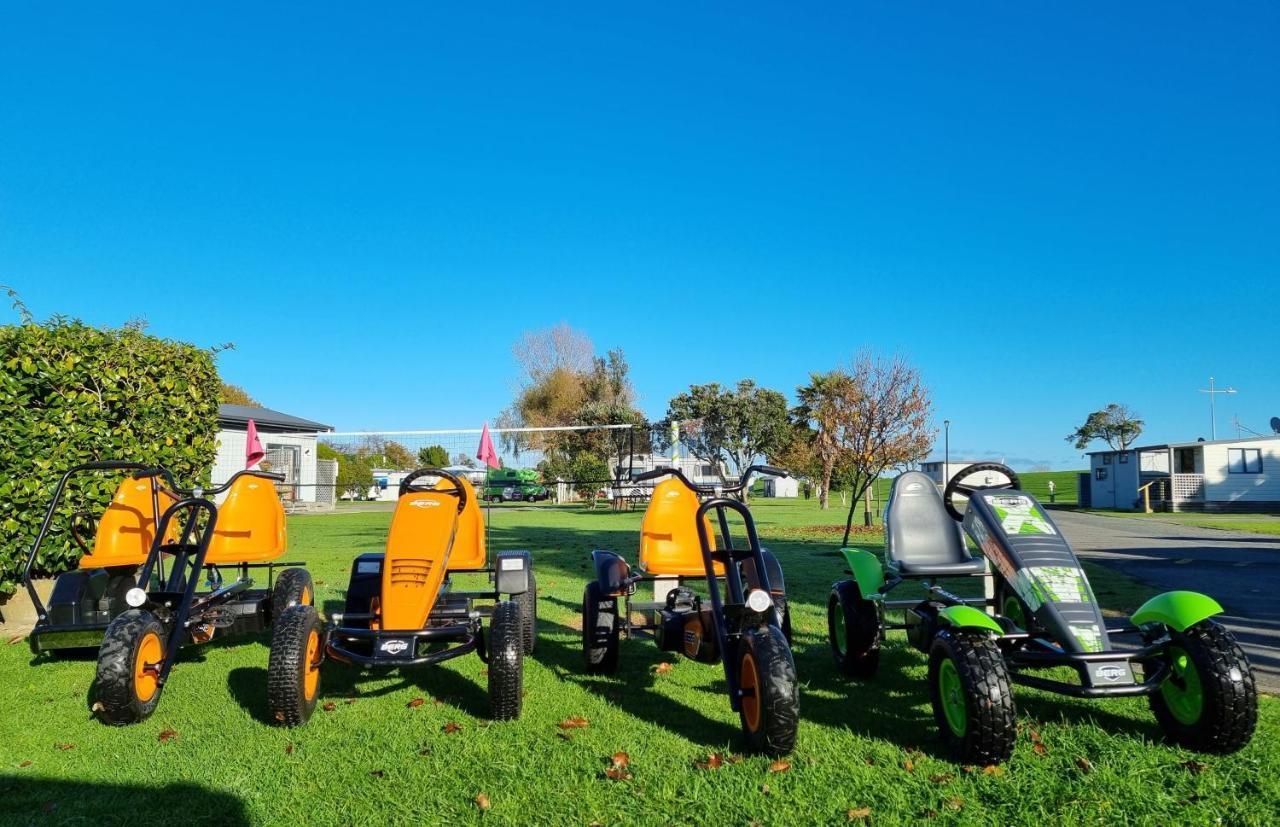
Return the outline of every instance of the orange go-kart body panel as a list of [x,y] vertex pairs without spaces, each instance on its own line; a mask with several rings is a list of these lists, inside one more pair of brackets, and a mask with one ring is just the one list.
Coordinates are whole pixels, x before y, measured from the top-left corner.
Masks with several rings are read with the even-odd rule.
[[[697,511],[700,505],[699,497],[676,478],[668,478],[656,485],[642,521],[640,552],[640,566],[647,573],[655,575],[686,576],[705,576],[706,572],[696,525]],[[714,532],[709,519],[704,515],[703,519],[712,550],[716,549]],[[724,576],[723,563],[713,562],[713,570],[716,576]]]
[[[409,492],[399,498],[394,512],[384,555],[377,627],[389,630],[407,630],[424,628],[441,590],[447,572],[483,569],[487,561],[483,520],[474,490],[469,481],[461,479],[466,495],[466,503],[461,515],[457,510],[458,498],[453,495],[433,490]],[[442,479],[435,485],[436,489],[452,489],[453,481]]]
[[[79,562],[79,569],[104,568],[122,566],[140,566],[145,562],[154,538],[157,518],[153,506],[152,488],[155,483],[154,478],[140,479],[129,477],[121,481],[110,503],[98,521],[92,553],[82,557]],[[177,500],[161,488],[158,492],[158,502],[161,514]]]
[[206,563],[220,565],[244,562],[261,562],[275,559],[284,554],[287,544],[286,520],[282,503],[272,480],[247,474],[235,479],[218,509],[214,533],[207,552]]

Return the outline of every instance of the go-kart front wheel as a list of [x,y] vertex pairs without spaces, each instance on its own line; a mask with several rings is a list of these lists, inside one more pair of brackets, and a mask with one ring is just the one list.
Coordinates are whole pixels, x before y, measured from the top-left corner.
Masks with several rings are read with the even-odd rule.
[[1257,693],[1251,667],[1245,654],[1229,630],[1213,620],[1204,620],[1181,632],[1170,632],[1171,640],[1166,653],[1170,673],[1158,691],[1148,696],[1150,705],[1167,738],[1182,746],[1204,752],[1225,754],[1237,751],[1249,742],[1255,729],[1257,717]]
[[99,650],[96,678],[97,709],[106,723],[119,726],[140,722],[151,715],[158,704],[162,689],[159,683],[159,672],[165,656],[167,633],[162,623],[150,612],[140,609],[132,609],[117,616],[108,626]]
[[320,665],[323,658],[323,626],[315,607],[299,603],[286,609],[275,619],[269,658],[267,685],[268,704],[274,720],[287,727],[299,726],[307,722],[315,708],[319,693]]
[[793,750],[796,741],[799,716],[799,689],[791,652],[781,631],[773,626],[746,631],[740,638],[737,653],[739,686],[742,693],[739,710],[742,729],[752,752],[773,756],[785,755]]
[[520,716],[522,707],[523,685],[523,661],[524,649],[523,626],[519,606],[513,601],[503,601],[496,604],[491,621],[487,643],[488,661],[488,685],[492,720],[513,720]]
[[314,605],[314,587],[310,573],[304,568],[293,567],[282,570],[276,578],[272,593],[271,608],[273,621],[281,616],[287,608],[296,605]]
[[834,585],[828,601],[828,631],[833,657],[839,672],[848,677],[871,678],[878,669],[881,637],[881,620],[878,604],[864,598],[856,582],[847,579]]
[[583,650],[587,671],[595,673],[613,674],[617,670],[619,651],[618,601],[616,597],[606,596],[597,581],[588,581],[584,591],[582,614],[583,634]]
[[995,641],[986,635],[943,630],[937,635],[930,650],[928,677],[933,711],[944,742],[954,760],[964,764],[985,765],[1000,763],[1010,757],[1016,738],[1016,707],[1006,663]]

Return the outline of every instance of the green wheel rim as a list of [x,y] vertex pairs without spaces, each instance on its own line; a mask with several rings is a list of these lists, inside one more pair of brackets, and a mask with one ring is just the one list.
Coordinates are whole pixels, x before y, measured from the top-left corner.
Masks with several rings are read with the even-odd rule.
[[1002,610],[1004,616],[1014,623],[1019,628],[1025,630],[1028,628],[1028,622],[1020,600],[1014,595],[1010,594],[1005,598]]
[[843,604],[838,598],[833,608],[832,626],[834,630],[834,639],[836,650],[842,655],[847,653],[847,634],[845,616],[843,609]]
[[1182,724],[1192,725],[1199,721],[1202,714],[1204,701],[1202,685],[1196,667],[1185,650],[1176,646],[1169,649],[1171,664],[1171,674],[1161,687],[1161,693],[1172,715]]
[[967,716],[963,686],[955,663],[948,657],[940,663],[937,676],[939,694],[945,718],[952,733],[957,736],[963,736],[967,727]]

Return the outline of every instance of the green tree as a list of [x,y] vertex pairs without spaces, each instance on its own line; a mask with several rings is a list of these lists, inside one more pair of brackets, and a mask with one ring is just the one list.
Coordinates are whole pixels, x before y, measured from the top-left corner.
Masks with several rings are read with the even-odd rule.
[[414,457],[405,446],[398,442],[389,440],[384,443],[380,456],[376,462],[376,466],[397,470],[406,470],[414,467]]
[[596,508],[596,494],[601,487],[608,485],[607,481],[611,478],[606,461],[589,452],[581,452],[573,460],[569,470],[572,478],[575,492],[589,501],[591,509]]
[[339,463],[336,484],[339,492],[355,499],[361,499],[365,497],[373,484],[372,466],[367,457],[356,454],[342,454],[339,458]]
[[717,383],[691,386],[688,392],[680,394],[670,400],[665,422],[681,422],[681,441],[693,455],[711,464],[720,474],[726,463],[732,463],[739,476],[757,457],[783,450],[794,433],[785,398],[779,392],[757,386],[753,380],[743,379],[732,389],[723,388]]
[[851,376],[845,370],[838,369],[823,373],[812,373],[808,384],[796,388],[798,403],[793,414],[808,432],[808,443],[817,475],[819,504],[822,509],[829,509],[829,497],[833,474],[845,448],[845,427],[848,422],[848,412],[855,408],[857,389]]
[[449,456],[447,451],[443,446],[437,445],[433,445],[419,449],[417,457],[419,467],[439,468],[443,468],[449,465]]
[[1141,435],[1145,422],[1137,418],[1137,414],[1125,405],[1113,403],[1103,409],[1089,414],[1084,424],[1066,437],[1067,441],[1073,443],[1076,448],[1082,450],[1088,447],[1091,442],[1098,440],[1105,442],[1112,450],[1124,451]]
[[255,399],[244,389],[240,386],[224,382],[221,383],[220,396],[220,402],[226,404],[232,404],[256,407],[262,407],[261,403]]

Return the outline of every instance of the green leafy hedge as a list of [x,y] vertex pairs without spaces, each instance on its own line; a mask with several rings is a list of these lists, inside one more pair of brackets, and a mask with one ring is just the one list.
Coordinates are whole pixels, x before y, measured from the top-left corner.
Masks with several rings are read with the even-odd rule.
[[[147,335],[138,328],[99,329],[77,321],[56,320],[0,327],[0,597],[13,592],[60,475],[71,465],[99,459],[122,459],[167,466],[184,485],[206,477],[215,458],[220,382],[211,351],[188,344]],[[119,473],[86,474],[64,502],[66,511],[104,508],[120,478]],[[73,567],[78,557],[67,532],[67,519],[60,519],[37,559],[38,571],[45,576]]]

